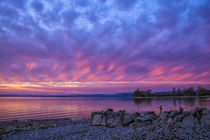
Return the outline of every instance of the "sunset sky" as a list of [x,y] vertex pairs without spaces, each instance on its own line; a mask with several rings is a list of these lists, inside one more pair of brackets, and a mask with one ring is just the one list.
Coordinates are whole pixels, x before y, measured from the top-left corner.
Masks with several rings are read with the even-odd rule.
[[182,88],[192,86],[196,87],[199,85],[210,89],[210,0],[0,0],[0,94],[65,94],[98,94],[103,93],[107,94],[123,92],[131,92],[137,88],[144,89],[150,88],[154,91],[170,90],[173,86]]

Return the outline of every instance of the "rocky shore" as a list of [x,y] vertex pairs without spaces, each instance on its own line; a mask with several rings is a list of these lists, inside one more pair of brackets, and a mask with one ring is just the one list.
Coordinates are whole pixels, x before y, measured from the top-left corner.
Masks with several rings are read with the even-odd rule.
[[185,111],[181,108],[178,110],[174,110],[162,112],[162,108],[160,108],[160,114],[156,114],[153,112],[138,112],[131,114],[126,112],[122,110],[115,112],[111,109],[104,111],[92,112],[91,118],[75,119],[63,119],[41,120],[14,121],[6,122],[0,122],[0,138],[4,140],[11,139],[9,140],[30,139],[34,140],[41,139],[62,139],[66,140],[73,139],[105,139],[103,140],[112,139],[128,139],[126,140],[135,139],[162,139],[160,140],[169,139],[210,139],[210,110],[205,108],[196,108],[190,111]]

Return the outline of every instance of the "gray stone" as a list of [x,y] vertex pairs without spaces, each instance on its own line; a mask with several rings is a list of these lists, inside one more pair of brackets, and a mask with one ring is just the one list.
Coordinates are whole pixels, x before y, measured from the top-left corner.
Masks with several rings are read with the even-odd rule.
[[108,117],[113,117],[114,116],[114,112],[112,111],[106,111],[107,118]]
[[181,106],[179,109],[179,112],[180,114],[184,112],[184,110]]
[[160,118],[163,120],[167,120],[169,115],[168,114],[167,112],[162,112],[164,113],[160,114]]
[[190,112],[183,112],[181,115],[185,116],[183,117],[190,115]]
[[148,114],[140,117],[135,118],[138,119],[136,120],[141,122],[148,121],[153,121],[155,118],[156,117],[152,114]]
[[203,117],[204,116],[210,114],[210,110],[208,109],[203,109],[202,112]]
[[154,115],[156,114],[152,111],[145,111],[147,112],[142,112],[141,111],[140,116],[144,116],[150,114]]
[[184,123],[193,124],[191,123],[195,124],[193,123],[198,123],[198,121],[194,116],[190,114],[190,115],[185,116],[182,121]]
[[135,121],[137,121],[137,117],[139,117],[141,115],[137,112],[132,114],[132,119]]
[[117,112],[113,112],[110,116],[108,113],[107,122],[107,126],[112,127],[121,126],[122,124],[123,118],[125,111],[119,111]]
[[104,115],[101,122],[102,127],[103,126],[106,126],[107,125],[106,121],[106,117]]
[[118,115],[123,115],[125,112],[125,110],[120,110],[115,113]]
[[182,121],[184,117],[190,115],[190,112],[184,112],[178,115],[177,114],[175,118],[176,122]]
[[161,120],[160,116],[159,118],[158,116],[154,121],[153,119],[153,124],[155,124],[155,125],[159,123]]
[[210,114],[208,114],[206,115],[201,117],[200,123],[201,122],[203,124],[205,124],[210,125]]
[[134,128],[136,128],[139,123],[137,122],[133,122],[129,124],[129,127]]
[[123,124],[122,123],[123,118],[122,117],[124,116],[116,116],[115,119],[115,123],[114,124],[115,126],[119,126]]
[[107,126],[111,127],[115,127],[116,125],[115,124],[115,120],[112,116],[111,118],[108,118],[107,121]]
[[133,121],[132,116],[131,114],[127,113],[125,115],[124,113],[123,121],[123,125],[127,125],[131,123]]
[[179,114],[179,112],[175,110],[172,110],[169,115],[169,117],[174,118],[175,118],[175,116]]
[[146,121],[150,121],[150,119],[143,117],[137,117],[137,119],[136,117],[137,121],[142,121],[140,122]]
[[102,118],[102,114],[94,114],[92,120],[92,125],[101,125]]
[[177,121],[175,119],[169,118],[167,122],[169,126],[170,125],[172,125]]
[[192,109],[191,114],[199,120],[201,119],[202,115],[202,111],[206,109],[204,108],[199,108],[195,107],[197,108],[193,110]]
[[182,121],[185,116],[182,114],[178,115],[175,117],[176,122],[178,122]]

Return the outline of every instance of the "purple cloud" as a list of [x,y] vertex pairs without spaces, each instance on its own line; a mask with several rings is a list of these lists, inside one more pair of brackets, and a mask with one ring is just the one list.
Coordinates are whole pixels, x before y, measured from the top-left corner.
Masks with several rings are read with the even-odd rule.
[[[210,76],[210,34],[210,19],[208,15],[210,7],[210,3],[208,0],[200,1],[193,0],[173,1],[162,0],[156,1],[146,1],[126,0],[115,2],[109,0],[97,1],[26,1],[9,0],[0,2],[0,82],[47,82],[52,81],[66,82],[70,81],[87,82],[91,81],[95,82],[106,81],[127,81],[131,82],[142,81],[148,81],[152,82],[157,81],[163,82],[170,81],[175,82],[179,81],[184,82],[199,82],[209,82]],[[133,86],[126,87],[128,90],[137,86]],[[118,91],[114,87],[111,91]],[[154,88],[152,84],[147,84]]]

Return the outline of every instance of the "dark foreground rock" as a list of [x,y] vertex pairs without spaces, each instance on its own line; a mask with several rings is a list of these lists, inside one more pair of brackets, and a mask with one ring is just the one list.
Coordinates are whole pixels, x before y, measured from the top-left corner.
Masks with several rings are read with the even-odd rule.
[[36,121],[32,120],[23,122],[24,121],[2,122],[0,124],[0,135],[3,140],[11,139],[9,140],[30,139],[34,140],[41,139],[62,139],[66,140],[95,139],[101,140],[122,139],[130,140],[141,139],[159,139],[163,140],[168,139],[202,139],[206,140],[210,139],[210,110],[203,108],[197,108],[190,111],[186,111],[184,112],[182,108],[178,111],[173,110],[171,111],[163,112],[160,114],[156,114],[153,112],[145,112],[129,114],[124,111],[120,111],[114,112],[111,108],[106,111],[93,112],[90,119],[80,119],[74,120],[68,119],[50,120]]
[[210,125],[210,110],[209,110],[205,108],[197,108],[193,110],[184,112],[182,108],[180,108],[179,111],[175,110],[167,111],[162,113],[158,115],[153,112],[145,112],[129,114],[124,111],[121,110],[117,112],[113,112],[113,110],[109,109],[106,111],[92,112],[91,116],[92,124],[92,125],[99,126],[115,127],[118,126],[126,126],[131,125],[129,126],[138,125],[142,125],[151,124],[156,125],[162,123],[164,123],[170,125],[177,123],[194,124],[203,124]]

